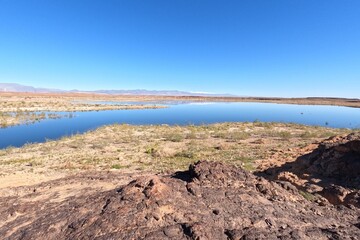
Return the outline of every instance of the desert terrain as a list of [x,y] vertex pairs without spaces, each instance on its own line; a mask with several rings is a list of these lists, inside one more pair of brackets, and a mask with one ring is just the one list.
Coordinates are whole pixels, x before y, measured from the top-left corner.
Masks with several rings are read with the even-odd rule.
[[[355,130],[320,127],[281,123],[256,122],[177,126],[161,125],[136,126],[124,124],[107,125],[92,131],[42,143],[28,144],[20,148],[10,147],[0,150],[0,235],[5,239],[257,239],[360,239],[360,183],[359,178],[360,136]],[[49,118],[58,118],[56,112],[91,111],[165,107],[154,104],[158,101],[210,101],[202,98],[110,96],[82,94],[57,95],[51,94],[4,94],[1,94],[2,117],[12,121],[8,125]],[[88,103],[92,101],[148,101],[155,103],[149,105],[107,105]],[[347,105],[345,100],[340,104],[334,100],[323,100],[323,104]],[[319,104],[318,100],[303,100],[302,104]],[[281,103],[297,103],[292,100],[281,99]],[[52,111],[54,115],[45,115],[40,111]],[[229,101],[221,98],[212,101]]]
[[182,1],[90,1],[0,0],[0,240],[360,240],[360,1]]
[[[196,239],[274,239],[280,236],[284,239],[359,239],[359,187],[357,182],[339,178],[338,172],[352,176],[359,171],[359,135],[351,135],[351,130],[306,126],[294,124],[253,122],[249,123],[227,123],[197,126],[135,126],[120,124],[101,127],[94,131],[43,143],[30,144],[20,148],[8,148],[0,151],[0,213],[0,234],[6,239],[94,239]],[[323,154],[336,163],[324,175],[318,165],[322,166]],[[298,163],[309,155],[315,160],[307,161],[307,168]],[[338,161],[347,161],[344,168]]]
[[[37,93],[25,92],[27,93],[19,92],[0,92],[0,96],[1,102],[7,101],[16,102],[21,105],[13,107],[22,107],[23,101],[28,102],[34,102],[39,104],[42,102],[51,104],[46,107],[55,111],[57,108],[61,106],[64,101],[140,101],[148,102],[167,101],[186,101],[209,102],[215,102],[219,101],[228,102],[258,102],[279,103],[294,104],[317,105],[333,105],[337,106],[360,107],[360,99],[315,97],[301,98],[283,98],[261,97],[236,97],[229,96],[225,97],[217,96],[177,96],[155,95],[127,95],[111,94],[89,93]],[[54,105],[55,100],[59,101],[59,106]],[[46,104],[40,106],[44,108]]]

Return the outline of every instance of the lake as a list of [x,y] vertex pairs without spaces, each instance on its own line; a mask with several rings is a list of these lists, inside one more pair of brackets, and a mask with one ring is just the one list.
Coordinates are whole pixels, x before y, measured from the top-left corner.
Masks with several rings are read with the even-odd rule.
[[181,125],[192,124],[196,125],[226,122],[251,122],[256,121],[294,123],[317,126],[325,126],[335,128],[360,128],[360,109],[356,108],[333,106],[299,105],[283,104],[261,103],[200,103],[178,104],[169,104],[169,108],[161,109],[131,110],[120,110],[84,112],[74,112],[74,118],[48,119],[29,125],[21,125],[0,129],[0,148],[5,148],[11,146],[19,147],[27,143],[39,142],[43,142],[49,139],[57,139],[61,137],[92,130],[104,125],[118,123],[124,123],[136,125],[166,124],[173,125]]

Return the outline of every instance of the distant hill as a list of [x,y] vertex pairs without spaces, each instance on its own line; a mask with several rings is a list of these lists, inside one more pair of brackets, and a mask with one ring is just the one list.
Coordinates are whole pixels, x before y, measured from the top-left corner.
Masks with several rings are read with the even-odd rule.
[[70,90],[70,91],[58,89],[40,88],[29,86],[22,85],[14,83],[0,83],[0,92],[19,92],[42,93],[96,93],[100,94],[119,95],[141,95],[164,96],[201,96],[224,97],[235,97],[235,95],[227,94],[217,94],[207,93],[189,92],[173,90],[147,90],[143,89],[129,90],[98,90],[92,91]]
[[228,96],[230,97],[235,95],[225,94],[221,94],[203,93],[189,92],[173,90],[153,90],[137,89],[135,90],[101,90],[93,91],[91,92],[98,93],[108,94],[115,95],[145,95],[166,96],[221,96],[223,97]]
[[37,88],[31,86],[27,86],[14,83],[0,83],[0,92],[28,92],[37,93],[35,92],[42,93],[63,92],[67,92],[66,91],[57,89]]

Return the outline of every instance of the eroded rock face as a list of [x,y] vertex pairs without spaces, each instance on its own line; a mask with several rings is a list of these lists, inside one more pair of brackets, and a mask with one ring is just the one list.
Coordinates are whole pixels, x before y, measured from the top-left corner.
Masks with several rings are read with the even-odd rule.
[[171,176],[151,176],[141,177],[118,189],[94,194],[86,197],[78,196],[63,202],[44,206],[40,204],[38,209],[34,208],[20,215],[16,214],[22,206],[4,206],[12,209],[12,213],[4,211],[1,213],[11,215],[13,219],[0,227],[0,235],[7,239],[356,239],[360,234],[360,213],[360,209],[340,208],[330,205],[320,206],[304,199],[292,185],[286,182],[272,182],[256,176],[236,167],[215,162],[202,161],[190,166],[189,171],[175,174]]
[[322,142],[314,151],[299,158],[292,162],[288,162],[279,167],[271,168],[259,173],[259,175],[265,176],[270,179],[277,180],[288,181],[298,188],[313,194],[318,194],[327,199],[331,204],[340,205],[351,205],[356,207],[360,207],[360,132],[350,134],[346,136],[338,136],[330,138]]
[[311,173],[329,177],[341,179],[360,180],[360,133],[353,133],[345,137],[335,137],[331,138],[319,145],[318,149],[308,156],[304,157],[304,165],[309,171]]
[[301,170],[302,171],[321,179],[323,189],[317,193],[320,194],[333,204],[342,204],[346,205],[350,204],[359,208],[360,204],[359,198],[360,192],[360,133],[353,133],[344,137],[333,137],[323,142],[315,151],[310,154],[300,158],[298,174]]

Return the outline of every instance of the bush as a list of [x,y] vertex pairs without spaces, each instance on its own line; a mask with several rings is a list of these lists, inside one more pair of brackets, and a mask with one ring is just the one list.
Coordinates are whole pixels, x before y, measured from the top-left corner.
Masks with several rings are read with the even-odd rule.
[[165,137],[167,141],[177,142],[181,142],[184,138],[181,134],[173,133],[175,134],[169,134]]

